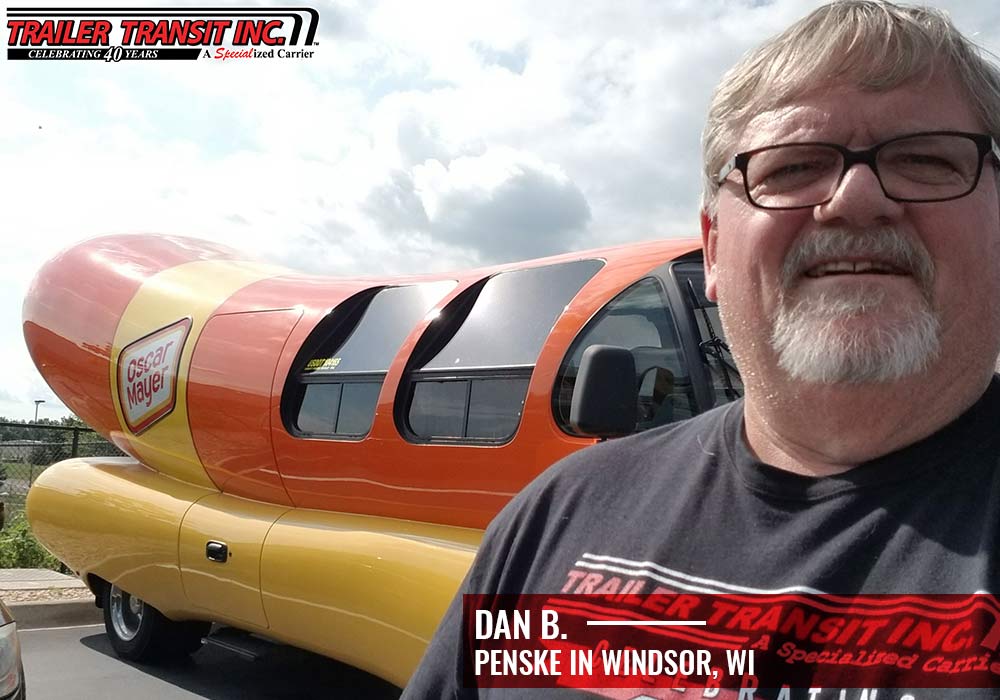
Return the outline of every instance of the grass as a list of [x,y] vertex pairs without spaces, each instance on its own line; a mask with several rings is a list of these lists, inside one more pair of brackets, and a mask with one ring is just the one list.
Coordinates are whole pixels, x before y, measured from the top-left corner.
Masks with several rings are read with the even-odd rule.
[[7,521],[4,527],[0,532],[0,568],[42,568],[60,570],[61,565],[58,559],[47,552],[37,541],[31,532],[29,525],[22,510],[12,513],[8,513]]
[[0,501],[4,503],[6,522],[12,522],[23,513],[31,477],[37,476],[45,468],[31,465],[5,463],[0,465],[0,469],[6,473],[6,480],[0,483]]
[[60,562],[40,545],[32,533],[24,513],[25,501],[30,480],[45,469],[41,466],[6,462],[1,465],[6,472],[7,480],[0,488],[5,514],[5,524],[0,533],[0,568],[44,568],[60,571]]
[[9,461],[4,461],[0,463],[0,470],[5,474],[7,479],[30,482],[46,469],[46,465],[38,465],[17,461],[13,462]]
[[5,524],[0,533],[0,568],[45,568],[61,571],[60,561],[47,552],[37,541],[31,531],[24,512],[27,489],[31,483],[46,467],[18,462],[0,462],[0,467],[6,474],[6,481],[0,484],[0,500],[4,504]]
[[25,509],[26,499],[26,494],[15,493],[11,494],[0,494],[0,498],[4,505],[4,509],[5,519],[7,523],[13,522],[14,518],[22,517]]

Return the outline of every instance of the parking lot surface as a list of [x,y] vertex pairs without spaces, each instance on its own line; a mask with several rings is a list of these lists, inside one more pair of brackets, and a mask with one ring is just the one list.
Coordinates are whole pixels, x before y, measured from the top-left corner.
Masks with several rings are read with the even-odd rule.
[[361,671],[320,656],[281,645],[255,662],[214,647],[203,648],[187,661],[168,667],[144,666],[126,663],[115,656],[104,634],[103,626],[89,625],[63,628],[45,628],[21,631],[20,635],[29,699],[34,700],[96,699],[109,700],[152,700],[183,698],[206,698],[220,700],[287,698],[306,699],[343,699],[363,697],[375,700],[397,700],[400,689]]

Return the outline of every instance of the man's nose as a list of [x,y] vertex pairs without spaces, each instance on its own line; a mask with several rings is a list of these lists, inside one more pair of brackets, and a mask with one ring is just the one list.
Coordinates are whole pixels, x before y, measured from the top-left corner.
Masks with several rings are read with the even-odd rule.
[[890,224],[898,220],[903,214],[903,204],[889,199],[884,192],[874,170],[868,164],[858,163],[850,167],[841,179],[831,199],[827,203],[814,207],[814,217],[817,221],[825,223],[838,223],[858,227],[865,227]]

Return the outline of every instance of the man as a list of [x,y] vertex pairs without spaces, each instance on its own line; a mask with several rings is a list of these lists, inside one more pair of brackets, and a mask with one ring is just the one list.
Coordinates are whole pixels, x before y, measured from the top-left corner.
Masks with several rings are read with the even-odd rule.
[[[725,76],[715,95],[704,134],[705,188],[702,219],[708,296],[718,299],[725,329],[745,385],[745,399],[683,423],[596,446],[565,459],[522,492],[492,523],[462,592],[614,593],[665,590],[716,593],[820,592],[833,594],[997,592],[1000,587],[1000,381],[992,372],[1000,347],[1000,191],[995,138],[1000,134],[1000,74],[937,11],[850,0],[822,7],[751,54]],[[462,686],[460,602],[455,600],[404,697],[480,697]],[[854,698],[826,690],[785,690],[742,697]],[[943,697],[945,690],[885,691],[877,699]],[[514,690],[499,697],[536,697],[531,692]]]

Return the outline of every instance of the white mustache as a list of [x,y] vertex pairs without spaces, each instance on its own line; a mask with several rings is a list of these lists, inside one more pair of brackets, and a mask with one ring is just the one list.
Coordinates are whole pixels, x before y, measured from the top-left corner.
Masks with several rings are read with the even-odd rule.
[[835,228],[817,230],[798,239],[786,256],[782,269],[782,288],[788,290],[803,273],[820,263],[834,259],[852,257],[862,257],[886,263],[913,275],[924,294],[929,300],[933,287],[934,267],[932,259],[922,244],[901,233],[893,227],[881,227],[862,231]]

